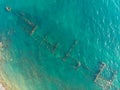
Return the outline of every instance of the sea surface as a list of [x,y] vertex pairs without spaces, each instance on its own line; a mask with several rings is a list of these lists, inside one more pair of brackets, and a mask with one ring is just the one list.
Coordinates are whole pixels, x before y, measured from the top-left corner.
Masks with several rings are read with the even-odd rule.
[[[8,90],[120,90],[120,0],[0,0],[0,42],[3,44],[0,48],[0,83]],[[5,7],[10,7],[12,11],[8,12]],[[37,29],[33,30],[34,26]],[[105,68],[102,67],[105,65]]]

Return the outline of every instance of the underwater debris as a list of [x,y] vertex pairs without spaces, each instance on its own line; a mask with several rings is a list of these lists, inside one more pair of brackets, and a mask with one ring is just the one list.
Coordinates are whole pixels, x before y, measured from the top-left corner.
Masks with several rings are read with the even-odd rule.
[[79,60],[76,65],[74,67],[77,71],[78,69],[81,65],[81,62]]
[[10,12],[11,11],[11,7],[7,6],[5,8],[7,12]]
[[[36,19],[35,21],[34,18],[30,15],[26,13],[19,11],[14,10],[13,9],[12,14],[17,17],[18,21],[17,19],[17,22],[25,31],[31,35],[33,34],[38,27],[39,26],[35,24]],[[10,7],[6,7],[6,9],[9,13],[11,10],[11,8]]]
[[45,43],[52,46],[53,44],[47,40],[47,35],[44,35],[44,36],[41,42],[40,41],[40,45],[44,43]]
[[34,26],[34,23],[32,22],[28,19],[24,17],[21,17],[21,19],[23,19],[28,25],[33,26]]
[[55,51],[57,48],[59,44],[60,43],[56,43],[53,47],[52,52],[56,52]]
[[31,32],[30,35],[32,35],[38,27],[37,25],[34,27],[33,28]]
[[107,89],[108,90],[109,89],[114,85],[112,85],[116,75],[117,75],[117,72],[110,71],[114,73],[113,74],[110,79],[110,80],[105,79],[104,77],[99,74],[102,74],[103,70],[105,69],[106,65],[103,61],[100,66],[100,69],[94,81],[95,83],[101,87],[106,90]]
[[[101,74],[106,66],[106,65],[103,61],[100,66],[99,72],[97,74],[94,80],[94,82],[98,84],[98,85],[104,87],[102,88],[109,89],[111,87],[113,82],[116,75],[116,74],[113,75],[110,80],[105,80],[107,79],[103,78]],[[25,16],[25,14],[21,12],[19,12],[18,14],[17,12],[18,19],[20,16],[20,20],[22,20],[22,23],[20,24],[24,24],[25,29],[29,32],[30,36],[31,34],[32,36],[38,27],[38,25],[34,24],[30,18]],[[57,48],[59,43],[55,43],[54,45],[54,43],[49,41],[47,38],[47,36],[45,36],[41,42],[40,44],[44,43],[47,47],[48,48],[53,52],[55,52],[56,48]],[[78,43],[78,42],[76,39],[65,54],[63,58],[63,60],[66,60],[69,56],[71,59],[71,53],[74,49],[75,47]],[[80,66],[83,67],[88,70],[91,71],[88,67],[84,66],[83,65],[79,60],[76,65],[73,66],[77,71]],[[9,13],[11,10],[11,8],[10,7],[6,7],[6,9]],[[2,43],[0,41],[0,47],[2,47]],[[101,84],[102,81],[104,84]],[[26,28],[27,27],[29,28]]]
[[29,19],[27,17],[24,12],[15,12],[14,10],[13,14],[17,16],[19,18],[20,16],[20,20],[21,18],[24,22],[33,27],[34,26],[36,25]]
[[99,72],[98,73],[94,81],[95,83],[96,81],[100,75],[103,71],[106,66],[106,65],[103,61],[100,66]]
[[57,43],[53,44],[53,43],[47,40],[47,35],[45,35],[43,39],[40,43],[40,46],[43,42],[44,43],[47,45],[47,48],[52,47],[51,53],[52,52],[56,52],[55,51],[57,48],[59,44],[60,43]]
[[109,86],[108,84],[107,89],[111,88],[109,87],[114,85],[112,85],[114,80],[117,75],[117,72],[114,72],[113,75],[109,81]]
[[65,61],[67,57],[69,57],[71,52],[72,52],[75,47],[79,42],[78,40],[75,40],[65,55],[64,54],[63,61]]

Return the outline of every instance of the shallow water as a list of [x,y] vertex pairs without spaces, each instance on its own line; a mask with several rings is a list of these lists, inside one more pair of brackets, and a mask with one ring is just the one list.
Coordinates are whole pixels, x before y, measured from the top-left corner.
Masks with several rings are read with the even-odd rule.
[[[112,1],[106,0],[71,0],[23,0],[17,1],[1,0],[0,5],[0,39],[3,44],[3,50],[0,50],[0,54],[2,55],[2,59],[0,62],[0,79],[4,86],[10,90],[103,90],[107,87],[108,90],[119,90],[120,86],[120,46],[119,48],[120,41],[119,34],[120,36],[119,23],[120,14],[119,16],[120,8],[119,10],[120,1],[110,0]],[[102,87],[98,85],[99,84],[94,82],[96,76],[99,72],[101,62],[104,62],[106,65],[105,69],[101,72],[99,77],[103,77],[106,81],[111,80],[115,72],[117,72],[113,80],[112,85],[108,86],[104,83],[104,79],[101,83],[99,79],[98,81]],[[25,19],[29,20],[39,27],[32,33],[34,34],[30,34],[33,27],[26,22],[25,23]],[[13,10],[11,12],[7,12],[5,9],[6,6],[10,6]],[[73,67],[76,66],[78,62],[81,62],[81,66],[77,70]],[[75,46],[74,41],[79,41]],[[57,48],[55,48],[54,44],[57,44]],[[68,57],[64,56],[68,53]],[[65,58],[65,61],[62,59]]]

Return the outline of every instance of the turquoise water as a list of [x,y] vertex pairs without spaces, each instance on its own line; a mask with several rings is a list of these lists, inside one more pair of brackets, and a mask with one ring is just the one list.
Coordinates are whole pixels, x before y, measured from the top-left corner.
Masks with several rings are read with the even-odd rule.
[[[119,90],[120,86],[120,41],[120,29],[119,22],[120,14],[119,16],[120,9],[119,4],[120,6],[120,1],[118,0],[73,0],[18,0],[14,1],[4,0],[0,0],[0,37],[3,44],[3,51],[1,51],[3,58],[0,62],[1,66],[1,70],[0,73],[3,73],[7,80],[6,82],[9,82],[7,86],[11,86],[10,90],[18,90],[13,88],[18,86],[19,90],[104,90],[107,85],[102,81],[103,85],[102,87],[95,83],[94,81],[99,71],[100,66],[101,62],[105,62],[106,66],[102,73],[100,75],[107,80],[110,80],[116,71],[117,73],[113,81],[111,86],[106,89],[111,90]],[[27,18],[27,19],[32,21],[38,27],[31,36],[30,33],[33,27],[27,24],[23,19],[23,17]],[[79,41],[72,50],[69,55],[64,62],[63,58],[68,51],[69,51],[73,44],[75,40]],[[7,12],[5,9],[6,6],[10,6],[13,10],[11,12]],[[81,66],[77,70],[73,67],[76,66],[79,61],[81,62]],[[53,45],[58,43],[58,47],[53,51],[54,47]],[[42,40],[47,36],[45,41]],[[20,13],[24,13],[24,15],[20,15]],[[100,82],[100,80],[97,81]]]

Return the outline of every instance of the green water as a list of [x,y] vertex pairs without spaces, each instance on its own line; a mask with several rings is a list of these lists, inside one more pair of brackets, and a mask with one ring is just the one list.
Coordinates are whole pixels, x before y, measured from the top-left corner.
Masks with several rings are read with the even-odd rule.
[[[94,80],[99,71],[101,61],[104,62],[107,66],[101,74],[101,76],[108,80],[110,80],[113,75],[113,71],[118,72],[113,81],[112,84],[109,88],[109,90],[119,90],[120,86],[120,49],[119,44],[120,46],[120,31],[119,20],[120,16],[119,14],[120,10],[119,5],[120,5],[120,1],[111,0],[15,0],[17,1],[9,0],[0,0],[0,38],[3,43],[4,50],[2,52],[3,59],[0,63],[3,73],[9,82],[9,86],[13,87],[17,86],[21,90],[104,90],[105,84],[101,88],[96,82],[95,84]],[[32,27],[27,24],[22,20],[20,16],[18,16],[20,12],[24,13],[24,17],[30,20],[39,26],[31,36],[30,34]],[[69,50],[75,40],[80,42],[74,47],[65,61],[62,60],[65,55]],[[12,8],[12,12],[7,12],[5,9],[6,6],[10,6]],[[81,64],[77,71],[74,67],[79,60]],[[52,51],[54,46],[50,44],[58,43],[58,46],[53,53]],[[43,41],[45,34],[47,37],[47,42]]]

